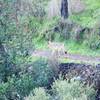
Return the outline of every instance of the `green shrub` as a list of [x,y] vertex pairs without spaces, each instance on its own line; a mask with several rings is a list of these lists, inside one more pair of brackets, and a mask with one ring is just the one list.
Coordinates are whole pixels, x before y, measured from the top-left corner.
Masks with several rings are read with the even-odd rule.
[[92,49],[94,50],[99,49],[100,49],[100,38],[99,31],[100,30],[97,29],[93,30],[88,36],[87,34],[87,39],[85,41],[88,46]]
[[94,89],[90,88],[92,87],[85,86],[79,82],[77,81],[73,81],[69,82],[65,80],[61,80],[60,78],[60,80],[56,80],[53,85],[52,88],[53,88],[54,98],[56,98],[58,100],[94,100],[95,97],[95,93]]
[[18,93],[17,93],[15,88],[14,85],[14,80],[12,79],[13,80],[9,80],[8,82],[0,84],[0,100],[4,100],[15,99],[16,95],[18,95]]
[[93,88],[88,86],[85,86],[78,81],[73,81],[73,80],[70,82],[69,82],[65,80],[59,79],[60,80],[56,80],[53,85],[52,88],[52,90],[50,90],[51,95],[47,93],[49,93],[50,92],[46,92],[43,88],[36,88],[33,93],[33,94],[31,93],[27,98],[26,96],[25,100],[42,100],[40,99],[45,100],[95,100],[95,92]]
[[6,98],[6,96],[4,94],[6,93],[8,86],[8,84],[6,84],[2,83],[1,85],[0,83],[0,100],[2,100],[2,98]]
[[43,6],[43,1],[39,0],[35,1],[33,0],[33,13],[34,17],[39,17],[37,18],[42,19],[45,15],[46,14],[44,4]]
[[21,97],[23,97],[29,94],[31,90],[32,92],[33,88],[37,87],[36,86],[36,85],[32,77],[28,75],[23,75],[22,78],[21,78],[17,81],[15,82],[15,86],[16,90],[18,93],[18,95],[19,93]]
[[43,59],[36,61],[33,65],[33,66],[31,70],[33,71],[33,78],[37,85],[38,86],[47,86],[48,85],[50,81],[48,80],[51,79],[53,77],[53,73],[51,68],[49,66],[47,60],[44,60]]
[[25,100],[42,100],[40,99],[45,100],[50,100],[50,95],[46,93],[46,91],[42,88],[37,88],[34,90],[34,94],[35,95],[31,94],[27,97],[26,96]]
[[50,85],[50,81],[49,78],[50,80],[53,76],[53,75],[52,71],[47,62],[47,60],[46,60],[40,59],[42,60],[39,60],[33,63],[30,68],[25,70],[27,70],[27,73],[23,71],[22,72],[21,76],[20,74],[19,77],[13,76],[14,77],[9,77],[8,81],[5,83],[0,84],[0,98],[1,98],[0,100],[3,98],[7,98],[8,100],[11,99],[16,99],[16,96],[18,96],[18,98],[22,98],[21,99],[26,96],[29,95],[30,92],[35,88],[41,86],[43,87],[44,85],[44,87]]
[[[29,95],[30,91],[33,90],[34,87],[36,86],[31,76],[27,76],[26,75],[22,76],[20,79],[12,78],[14,79],[9,79],[9,81],[5,83],[0,84],[0,98],[6,98],[8,99],[7,100],[12,100],[11,99],[13,100],[18,99],[18,100],[23,98],[24,96]],[[6,99],[2,99],[5,100]]]

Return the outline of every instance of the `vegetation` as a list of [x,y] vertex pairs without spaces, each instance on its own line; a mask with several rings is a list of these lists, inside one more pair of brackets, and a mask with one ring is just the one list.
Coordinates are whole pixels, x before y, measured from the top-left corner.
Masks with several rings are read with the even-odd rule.
[[77,82],[71,81],[71,83],[69,83],[69,82],[65,80],[59,79],[60,80],[56,80],[53,85],[52,88],[52,94],[50,97],[50,93],[49,95],[44,88],[36,88],[33,92],[33,94],[30,94],[28,98],[27,96],[25,100],[41,100],[41,98],[44,100],[52,100],[50,99],[55,100],[95,100],[95,93],[94,89],[91,89],[93,88],[87,86],[85,87],[79,82],[75,81]]
[[[47,59],[48,58],[33,57],[32,54],[35,50],[48,50],[48,40],[53,41],[59,42],[63,42],[68,53],[79,54],[93,56],[100,56],[100,26],[98,22],[99,22],[100,12],[100,5],[99,0],[84,0],[85,5],[86,3],[86,8],[84,11],[77,14],[74,13],[63,23],[60,16],[55,16],[51,18],[48,18],[48,12],[47,7],[48,9],[49,0],[0,0],[0,100],[41,100],[41,98],[44,100],[96,100],[94,99],[95,95],[95,91],[96,92],[92,86],[91,87],[86,85],[86,86],[79,82],[75,81],[76,82],[72,81],[70,83],[66,80],[59,79],[57,80],[58,75],[55,75],[55,63],[57,59],[53,59],[56,57],[54,57]],[[80,27],[79,31],[75,32],[76,29],[77,31],[77,27]],[[49,63],[52,63],[48,60],[53,60],[52,64]],[[68,60],[69,63],[72,60]],[[53,84],[53,82],[55,78],[55,82]],[[50,88],[49,90],[46,88]],[[86,31],[81,31],[84,30]],[[63,60],[62,58],[61,61]]]

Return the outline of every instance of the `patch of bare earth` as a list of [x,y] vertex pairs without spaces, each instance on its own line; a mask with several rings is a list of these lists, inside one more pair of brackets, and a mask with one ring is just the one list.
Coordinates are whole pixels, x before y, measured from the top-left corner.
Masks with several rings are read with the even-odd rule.
[[[99,56],[93,57],[94,56],[89,56],[78,54],[68,54],[70,53],[63,55],[61,57],[72,60],[76,60],[84,62],[86,62],[99,63],[100,61],[100,57]],[[48,51],[46,50],[37,50],[33,52],[32,55],[32,56],[45,57],[50,57],[52,53],[49,49]]]

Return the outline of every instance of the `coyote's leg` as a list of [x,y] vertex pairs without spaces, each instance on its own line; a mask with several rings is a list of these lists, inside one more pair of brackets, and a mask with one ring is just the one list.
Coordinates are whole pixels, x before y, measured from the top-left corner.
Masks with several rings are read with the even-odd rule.
[[55,51],[55,56],[58,57],[59,57],[59,53],[58,49],[56,50]]
[[58,57],[61,57],[61,52],[62,51],[58,50]]
[[60,53],[58,49],[57,52],[57,57],[60,57]]
[[52,51],[51,55],[54,56],[55,54],[55,50],[52,50]]
[[65,49],[62,50],[63,56],[65,55]]
[[52,56],[59,57],[59,50],[57,48],[56,50],[52,50]]
[[59,57],[63,56],[62,55],[62,49],[59,49]]

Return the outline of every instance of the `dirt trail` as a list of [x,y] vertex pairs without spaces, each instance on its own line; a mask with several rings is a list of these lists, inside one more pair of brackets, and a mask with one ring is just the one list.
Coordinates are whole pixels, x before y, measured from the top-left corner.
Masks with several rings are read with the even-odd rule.
[[[63,55],[63,57],[68,59],[80,61],[85,62],[98,63],[100,63],[100,56],[95,56],[97,57],[83,55],[77,54],[68,54],[70,53]],[[32,56],[45,57],[49,57],[51,55],[51,51],[49,50],[37,50],[33,52],[32,55]]]

